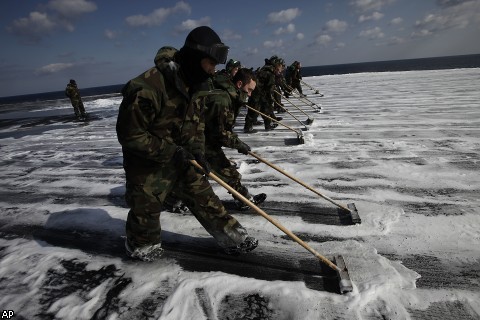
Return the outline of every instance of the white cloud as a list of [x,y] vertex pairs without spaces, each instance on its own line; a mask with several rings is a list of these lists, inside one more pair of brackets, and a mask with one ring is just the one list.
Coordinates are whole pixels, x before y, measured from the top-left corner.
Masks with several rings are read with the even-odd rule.
[[118,37],[118,33],[114,31],[107,29],[104,32],[104,36],[108,39],[112,40],[117,38]]
[[414,37],[431,35],[442,31],[455,28],[460,29],[465,28],[470,25],[475,25],[480,26],[480,1],[451,1],[443,0],[438,3],[442,5],[442,9],[425,15],[421,20],[416,21],[414,26],[415,30],[411,35]]
[[346,45],[346,44],[342,42],[338,42],[338,44],[337,42],[334,48],[334,51],[337,51],[344,48]]
[[56,63],[52,64],[46,65],[35,70],[35,74],[38,75],[51,74],[59,72],[72,67],[75,65],[72,63]]
[[177,26],[175,29],[176,32],[179,33],[187,31],[190,31],[197,27],[207,25],[205,26],[210,26],[211,22],[211,18],[209,17],[204,17],[198,20],[189,19],[182,22],[181,25]]
[[14,20],[12,26],[8,27],[7,30],[12,33],[18,36],[23,37],[29,41],[36,42],[46,35],[50,34],[57,27],[57,23],[49,17],[47,13],[35,12],[31,12],[28,17]]
[[384,37],[385,36],[381,29],[382,28],[376,27],[368,29],[367,29],[360,32],[360,37],[364,37],[372,40],[375,39],[379,39]]
[[324,28],[326,32],[342,33],[343,32],[347,29],[348,25],[348,23],[347,22],[336,19],[331,20],[327,21]]
[[406,42],[404,38],[399,37],[395,36],[391,37],[390,38],[388,41],[387,45],[394,45],[401,44]]
[[27,17],[17,19],[6,29],[11,33],[32,43],[38,43],[45,37],[53,33],[54,31],[63,29],[71,32],[75,29],[73,22],[82,15],[97,10],[96,4],[92,2],[84,0],[52,0],[42,8],[46,9],[46,12],[35,11],[30,13]]
[[90,1],[82,0],[52,0],[47,4],[47,8],[58,13],[62,16],[67,17],[72,17],[80,15],[91,12],[96,11],[97,7],[95,3]]
[[396,0],[354,0],[350,2],[350,5],[354,7],[358,12],[366,12],[376,10],[380,10],[386,5],[393,3]]
[[291,23],[286,26],[288,27],[281,27],[274,31],[274,32],[275,35],[288,34],[286,33],[290,34],[295,32],[295,25]]
[[302,33],[297,33],[296,38],[298,40],[303,40],[305,37],[306,36]]
[[244,51],[247,56],[257,55],[256,54],[260,51],[256,48],[253,48],[249,47],[244,50]]
[[441,7],[445,7],[456,6],[462,4],[466,2],[472,2],[472,0],[436,0],[437,5],[438,5]]
[[263,44],[264,47],[267,48],[278,48],[283,46],[283,40],[279,39],[280,40],[270,41],[265,41]]
[[274,12],[269,14],[267,19],[268,23],[287,23],[293,20],[298,17],[301,13],[301,11],[297,8],[291,8],[289,9],[283,10],[278,12]]
[[134,27],[151,27],[161,25],[167,18],[173,14],[178,13],[184,13],[191,14],[191,6],[182,1],[177,3],[174,7],[168,8],[160,8],[155,10],[151,13],[147,15],[136,15],[130,16],[125,19],[128,25]]
[[222,37],[221,36],[222,41],[233,40],[238,40],[242,39],[242,35],[234,32],[233,30],[227,29],[225,30],[224,31]]
[[404,20],[400,17],[397,17],[393,19],[390,22],[391,25],[398,25],[402,23],[403,21]]
[[326,46],[327,45],[332,41],[332,37],[326,34],[322,34],[322,35],[317,36],[315,40],[316,43],[322,45]]
[[384,14],[383,14],[379,12],[375,11],[370,15],[363,15],[363,14],[359,17],[358,21],[361,22],[369,21],[371,20],[375,21],[379,20],[384,17]]
[[422,37],[429,36],[433,34],[432,32],[426,29],[419,29],[417,30],[412,32],[411,35],[413,37]]

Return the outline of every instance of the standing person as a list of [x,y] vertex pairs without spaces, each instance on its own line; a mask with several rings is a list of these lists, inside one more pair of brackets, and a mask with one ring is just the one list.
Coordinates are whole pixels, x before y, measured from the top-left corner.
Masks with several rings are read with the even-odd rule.
[[[255,204],[258,205],[264,202],[266,198],[266,194],[262,193],[252,196],[247,189],[241,182],[241,174],[237,171],[236,167],[226,156],[222,149],[224,147],[235,149],[240,153],[247,155],[251,148],[244,142],[232,131],[238,114],[238,110],[245,104],[245,100],[250,96],[256,86],[256,78],[252,70],[244,68],[237,71],[231,81],[227,76],[220,74],[215,76],[213,82],[216,89],[208,96],[206,106],[207,106],[205,118],[205,153],[207,160],[211,165],[212,171],[235,190]],[[237,207],[242,210],[246,210],[250,207],[234,197]]]
[[231,79],[232,79],[241,67],[241,62],[233,59],[229,59],[225,66],[225,69],[223,69],[216,74],[222,74],[226,75]]
[[119,111],[116,127],[118,139],[122,147],[126,180],[126,201],[130,208],[126,223],[126,251],[128,256],[145,261],[153,261],[162,256],[160,215],[165,198],[172,190],[186,204],[190,211],[202,225],[228,254],[236,254],[250,251],[256,248],[258,242],[255,238],[248,236],[247,232],[233,216],[229,215],[203,173],[190,163],[195,159],[207,174],[211,168],[204,157],[204,101],[207,93],[204,89],[204,85],[215,70],[215,65],[226,62],[228,47],[222,43],[217,33],[207,26],[194,28],[187,36],[184,45],[180,50],[170,47],[161,47],[154,60],[155,66],[129,81],[122,90],[123,98]]
[[[274,102],[273,97],[276,86],[275,81],[275,74],[281,71],[281,61],[277,56],[273,56],[269,59],[265,59],[265,65],[257,72],[256,76],[258,80],[256,89],[255,89],[249,102],[254,105],[251,107],[258,109],[263,113],[274,119],[280,121],[282,117],[276,117],[274,113]],[[249,133],[253,132],[253,125],[256,121],[257,117],[257,113],[249,109],[245,119],[244,132]],[[262,116],[266,132],[267,131],[272,130],[278,126],[278,123],[273,123],[269,118]]]
[[[219,84],[219,89],[223,89],[230,93],[233,97],[239,89],[235,87],[233,83],[233,79],[236,74],[241,68],[241,62],[233,59],[229,59],[229,60],[226,64],[225,68],[215,74],[215,76],[211,79],[217,79],[212,84],[216,89]],[[240,106],[233,108],[235,110],[234,119],[235,121],[240,109],[244,105],[244,101]],[[233,125],[236,122],[234,121]]]
[[305,96],[303,93],[301,83],[302,78],[301,71],[301,64],[299,61],[295,61],[288,67],[286,79],[287,85],[288,85],[293,89],[297,89],[297,90],[301,96]]
[[67,85],[65,91],[65,95],[69,98],[74,109],[74,112],[77,118],[83,120],[87,117],[87,114],[84,107],[76,81],[72,78],[69,83]]
[[283,113],[286,111],[283,109],[282,96],[282,91],[287,98],[289,97],[289,91],[290,91],[287,85],[286,86],[286,82],[284,74],[285,67],[285,63],[283,59],[280,59],[281,65],[281,70],[276,70],[279,72],[276,72],[275,76],[276,92],[274,92],[274,110],[278,113]]

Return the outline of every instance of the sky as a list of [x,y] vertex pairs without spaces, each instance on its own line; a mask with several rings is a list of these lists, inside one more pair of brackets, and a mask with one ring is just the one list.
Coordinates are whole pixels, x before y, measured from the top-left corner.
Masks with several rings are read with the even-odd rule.
[[[314,112],[310,104],[292,97],[291,101],[315,120],[304,133],[305,144],[286,145],[285,140],[295,138],[296,134],[280,126],[273,130],[247,134],[242,132],[245,110],[241,112],[234,130],[251,147],[253,152],[341,204],[355,203],[362,221],[358,224],[342,224],[332,218],[335,206],[271,168],[231,149],[225,149],[226,155],[238,164],[243,183],[253,193],[266,192],[267,198],[262,209],[326,258],[341,254],[346,260],[354,291],[341,295],[315,285],[320,267],[316,257],[286,236],[261,216],[252,212],[232,213],[250,234],[260,240],[254,252],[239,257],[233,262],[223,255],[211,259],[203,252],[216,249],[211,237],[190,213],[161,213],[163,246],[168,250],[163,258],[153,263],[136,262],[125,258],[123,246],[127,210],[123,198],[125,184],[121,148],[117,141],[115,126],[121,95],[89,96],[84,104],[92,119],[87,122],[76,122],[68,99],[22,104],[0,114],[0,170],[0,306],[26,319],[102,319],[115,320],[148,318],[165,320],[260,319],[297,320],[313,319],[338,320],[387,319],[480,319],[480,198],[480,118],[478,81],[480,68],[464,69],[347,74],[304,78],[306,82],[323,92],[323,98],[304,87],[307,98],[322,107],[323,113]],[[287,281],[281,272],[286,265],[288,275],[307,271],[307,278]],[[214,191],[224,201],[231,201],[232,196],[212,180]],[[282,123],[299,130],[302,126],[285,112]],[[283,100],[287,108],[299,119],[306,120],[305,115]],[[306,210],[288,211],[304,205]]]
[[264,59],[274,55],[282,56],[288,65],[297,59],[304,66],[312,66],[454,55],[475,54],[480,52],[480,0],[387,0],[301,1],[240,1],[235,3],[215,0],[208,1],[106,0],[47,0],[16,1],[8,0],[0,2],[0,39],[2,46],[0,57],[0,97],[63,90],[69,79],[75,78],[80,88],[125,83],[153,65],[153,58],[160,47],[167,45],[181,48],[190,29],[202,25],[210,25],[230,48],[229,57],[241,61],[246,67],[257,67],[263,65]]

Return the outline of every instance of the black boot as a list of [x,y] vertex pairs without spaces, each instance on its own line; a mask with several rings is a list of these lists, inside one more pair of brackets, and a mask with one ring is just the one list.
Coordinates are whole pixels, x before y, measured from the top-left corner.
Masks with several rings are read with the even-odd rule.
[[270,131],[276,128],[279,125],[276,123],[272,123],[267,126],[265,126],[265,131]]
[[246,253],[251,251],[255,249],[258,245],[258,240],[253,237],[247,236],[244,241],[236,246],[232,247],[224,248],[225,253],[231,255],[238,255],[242,253]]
[[[257,206],[261,204],[266,200],[267,196],[265,193],[261,193],[252,197],[251,195],[248,199],[254,204],[257,205]],[[239,210],[244,211],[249,209],[250,207],[246,204],[244,203],[240,200],[236,199],[235,202],[236,205]]]

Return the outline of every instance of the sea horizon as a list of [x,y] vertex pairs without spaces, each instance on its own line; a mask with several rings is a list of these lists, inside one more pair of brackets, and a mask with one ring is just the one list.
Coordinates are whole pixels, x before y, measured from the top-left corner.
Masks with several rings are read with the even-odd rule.
[[[379,61],[338,64],[302,67],[302,77],[330,75],[369,72],[389,72],[402,71],[425,70],[434,70],[466,68],[480,68],[480,54],[469,54],[467,55],[461,55],[421,58]],[[0,97],[0,108],[4,105],[9,105],[19,103],[65,99],[64,88],[63,90]],[[91,87],[79,88],[82,97],[87,97],[108,94],[112,94],[119,93],[125,83]]]

